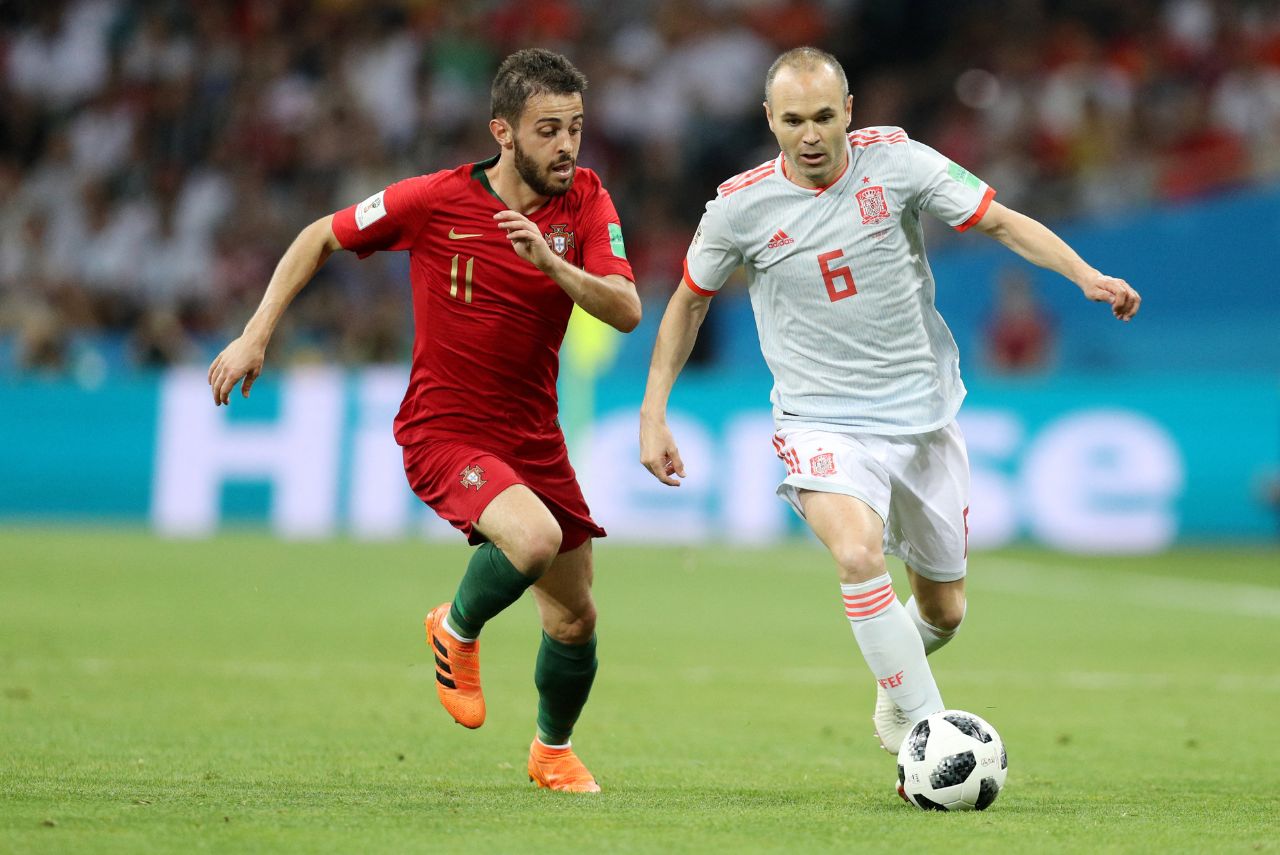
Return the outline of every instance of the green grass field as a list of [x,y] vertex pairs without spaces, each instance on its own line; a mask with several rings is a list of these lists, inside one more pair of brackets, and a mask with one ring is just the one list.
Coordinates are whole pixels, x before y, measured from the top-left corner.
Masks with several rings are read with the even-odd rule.
[[1078,558],[1033,551],[980,554],[971,558],[969,619],[959,639],[931,660],[950,706],[976,711],[1001,729],[1011,758],[1007,789],[985,814],[928,814],[903,805],[893,793],[894,761],[877,748],[868,723],[874,691],[843,615],[828,557],[809,543],[771,550],[630,548],[601,543],[597,550],[601,672],[574,743],[606,791],[596,798],[537,792],[523,774],[535,706],[532,670],[538,629],[531,602],[520,602],[485,630],[484,662],[489,721],[476,733],[455,726],[437,704],[420,624],[426,609],[451,595],[468,552],[460,545],[281,542],[243,534],[202,542],[160,541],[141,534],[67,529],[0,531],[0,852],[296,851],[335,852],[1079,851],[1280,851],[1280,552],[1184,551],[1152,558]]

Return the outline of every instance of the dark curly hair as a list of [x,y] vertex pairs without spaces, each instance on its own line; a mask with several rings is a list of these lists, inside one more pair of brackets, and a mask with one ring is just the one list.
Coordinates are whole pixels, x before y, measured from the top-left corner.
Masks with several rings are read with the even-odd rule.
[[537,94],[571,94],[583,92],[587,86],[587,79],[565,56],[545,49],[533,48],[519,50],[506,58],[501,64],[495,76],[491,90],[491,115],[517,125],[529,98]]

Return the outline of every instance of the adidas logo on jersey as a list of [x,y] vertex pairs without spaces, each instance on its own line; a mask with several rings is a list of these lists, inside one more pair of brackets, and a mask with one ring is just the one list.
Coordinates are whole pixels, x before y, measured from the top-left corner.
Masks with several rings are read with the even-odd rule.
[[780,229],[774,235],[767,244],[767,249],[776,249],[780,247],[794,243],[794,239],[788,236],[784,231]]

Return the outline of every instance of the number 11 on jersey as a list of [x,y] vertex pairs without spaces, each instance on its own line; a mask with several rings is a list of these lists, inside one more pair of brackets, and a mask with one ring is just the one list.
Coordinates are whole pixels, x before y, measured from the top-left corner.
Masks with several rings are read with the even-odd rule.
[[[845,265],[833,268],[828,265],[842,258],[843,251],[838,249],[821,254],[817,258],[829,297],[832,302],[855,295],[857,291],[853,275],[849,266]],[[837,284],[843,279],[844,285]]]

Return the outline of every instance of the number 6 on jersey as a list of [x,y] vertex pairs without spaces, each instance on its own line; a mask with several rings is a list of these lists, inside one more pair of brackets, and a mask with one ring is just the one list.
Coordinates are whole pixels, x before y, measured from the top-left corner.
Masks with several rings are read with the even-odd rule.
[[[829,263],[839,260],[844,252],[838,249],[818,255],[818,261],[829,297],[832,302],[855,295],[857,291],[850,267],[846,265],[834,268],[828,267]],[[846,284],[842,287],[837,284],[837,280],[844,280]]]

